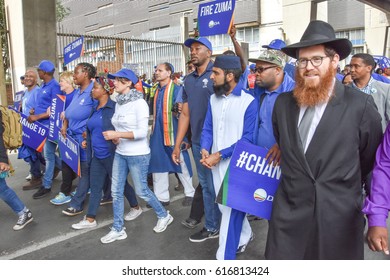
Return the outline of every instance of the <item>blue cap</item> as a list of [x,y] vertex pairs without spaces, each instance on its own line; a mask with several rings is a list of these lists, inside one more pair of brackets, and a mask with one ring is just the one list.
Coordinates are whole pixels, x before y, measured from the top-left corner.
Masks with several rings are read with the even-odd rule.
[[216,57],[213,67],[224,69],[241,69],[241,64],[240,59],[238,56],[226,55],[220,55]]
[[248,67],[252,70],[256,69],[256,65],[254,64],[252,64]]
[[115,79],[116,77],[121,78],[125,78],[131,81],[132,81],[133,84],[135,84],[138,82],[138,78],[135,73],[131,70],[129,69],[123,68],[114,74],[108,74],[107,77],[111,79]]
[[46,60],[42,60],[38,66],[37,65],[38,70],[41,70],[45,72],[53,72],[55,71],[55,67],[53,63],[50,61]]
[[273,40],[267,45],[262,45],[263,48],[279,50],[282,50],[280,49],[286,46],[286,45],[284,41],[279,39],[275,39]]
[[191,38],[187,39],[184,43],[184,45],[190,48],[193,43],[197,42],[205,46],[211,51],[213,51],[212,49],[212,45],[210,41],[206,38],[202,37],[197,37],[199,38]]

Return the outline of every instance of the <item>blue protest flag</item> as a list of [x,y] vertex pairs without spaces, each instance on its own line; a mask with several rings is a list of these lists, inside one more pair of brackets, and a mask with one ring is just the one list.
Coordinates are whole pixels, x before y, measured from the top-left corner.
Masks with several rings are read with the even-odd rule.
[[229,32],[233,22],[233,16],[235,5],[235,0],[216,0],[216,1],[205,3],[199,5],[198,14],[198,27],[200,36],[207,36],[221,34],[226,34]]
[[62,161],[63,160],[79,177],[81,173],[80,168],[80,150],[79,145],[73,138],[68,135],[67,134],[65,139],[60,132],[58,132],[58,144],[61,157]]
[[37,121],[32,123],[27,122],[28,117],[22,113],[20,113],[21,117],[20,122],[22,125],[22,142],[26,145],[34,149],[39,152],[42,152],[48,133],[49,129],[45,126]]
[[375,61],[378,65],[379,67],[383,69],[386,68],[390,68],[390,59],[384,56],[377,55],[373,55],[373,57]]
[[78,58],[83,54],[83,44],[84,38],[83,36],[68,44],[64,49],[64,65],[65,65]]
[[280,166],[272,166],[265,158],[267,153],[267,149],[257,146],[245,141],[241,140],[237,143],[231,159],[229,167],[225,175],[220,191],[218,202],[222,204],[246,213],[249,213],[269,220],[271,216],[273,199],[280,181],[281,173]]
[[49,125],[49,129],[48,140],[52,141],[53,142],[57,142],[58,140],[58,133],[62,126],[62,120],[60,120],[60,114],[64,111],[65,105],[66,96],[58,94],[57,94],[55,98],[52,99],[52,104],[50,108]]

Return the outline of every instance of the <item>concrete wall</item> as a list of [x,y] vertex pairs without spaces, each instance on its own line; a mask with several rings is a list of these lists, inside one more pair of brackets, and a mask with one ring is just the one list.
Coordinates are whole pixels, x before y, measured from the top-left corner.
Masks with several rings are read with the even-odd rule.
[[[386,29],[390,24],[390,13],[386,14],[376,9],[371,7],[372,6],[365,5],[365,35],[367,52],[373,55],[382,55],[384,50],[384,45],[385,39]],[[390,55],[390,46],[389,42],[390,38],[389,38],[387,44],[385,48],[385,55],[389,57]],[[390,37],[390,29],[388,36]]]
[[7,13],[8,25],[10,36],[11,66],[11,72],[14,92],[22,90],[23,88],[19,81],[19,77],[24,74],[27,67],[38,65],[41,60],[46,59],[56,62],[56,31],[55,8],[55,0],[5,0],[5,5]]
[[17,92],[23,89],[23,87],[20,83],[19,78],[20,76],[24,75],[26,67],[25,66],[25,56],[24,27],[22,17],[22,0],[5,0],[5,8],[7,16],[8,25],[9,31],[9,37],[11,68],[11,75],[14,92]]
[[[286,35],[286,45],[298,42],[301,38],[304,32],[310,21],[311,12],[312,6],[312,0],[305,0],[301,1],[291,0],[283,0],[283,28]],[[317,3],[317,10],[316,19],[319,20],[328,21],[328,13],[327,2],[326,1]]]

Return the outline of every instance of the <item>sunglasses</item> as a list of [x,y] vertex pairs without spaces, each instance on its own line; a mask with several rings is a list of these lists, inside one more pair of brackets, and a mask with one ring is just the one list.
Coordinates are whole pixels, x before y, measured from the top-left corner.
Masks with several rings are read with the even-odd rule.
[[279,67],[275,65],[274,66],[264,67],[258,67],[253,69],[254,72],[257,73],[261,74],[263,72],[269,69]]

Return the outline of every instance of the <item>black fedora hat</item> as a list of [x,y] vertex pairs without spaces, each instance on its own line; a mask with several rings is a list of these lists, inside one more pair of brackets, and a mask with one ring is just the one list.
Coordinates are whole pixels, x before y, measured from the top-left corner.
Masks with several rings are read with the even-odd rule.
[[352,43],[348,39],[342,38],[336,38],[334,29],[331,25],[323,21],[316,20],[310,22],[304,33],[301,38],[300,42],[282,48],[282,51],[290,57],[297,58],[297,51],[301,48],[303,48],[321,44],[332,47],[339,55],[341,60],[345,59],[351,52],[352,48]]

